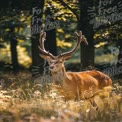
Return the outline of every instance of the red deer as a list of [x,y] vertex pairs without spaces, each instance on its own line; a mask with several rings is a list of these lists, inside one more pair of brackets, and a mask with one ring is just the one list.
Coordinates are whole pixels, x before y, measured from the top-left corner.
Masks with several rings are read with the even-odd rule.
[[67,72],[64,65],[64,61],[69,59],[70,58],[71,58],[72,53],[76,50],[82,41],[85,42],[86,45],[88,45],[88,43],[84,35],[83,36],[81,30],[80,33],[75,32],[75,35],[77,39],[77,43],[75,47],[70,51],[63,53],[57,56],[52,55],[51,53],[45,50],[44,46],[44,42],[46,37],[46,33],[45,32],[41,32],[40,37],[39,43],[40,41],[39,49],[41,52],[40,57],[44,58],[43,59],[48,61],[49,67],[50,72],[51,70],[52,77],[54,81],[56,84],[60,84],[62,89],[66,92],[70,92],[76,97],[80,96],[80,98],[86,98],[90,95],[86,95],[86,92],[92,94],[91,96],[97,93],[97,91],[101,90],[105,87],[110,86],[112,85],[112,81],[108,76],[101,72],[96,70],[87,71],[79,72]]

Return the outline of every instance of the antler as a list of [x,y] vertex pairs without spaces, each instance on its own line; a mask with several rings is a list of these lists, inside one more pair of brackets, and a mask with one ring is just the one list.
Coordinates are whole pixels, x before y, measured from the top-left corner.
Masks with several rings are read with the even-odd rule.
[[84,41],[87,46],[88,44],[88,43],[84,35],[83,36],[81,30],[79,34],[76,32],[75,31],[75,35],[77,38],[77,44],[76,45],[71,51],[63,53],[58,56],[54,56],[50,53],[46,51],[44,47],[44,43],[46,36],[46,32],[41,32],[40,35],[39,43],[40,43],[38,47],[41,52],[45,55],[48,56],[53,59],[58,58],[64,57],[67,56],[71,56],[72,53],[75,52],[75,51],[78,47],[81,42]]
[[83,36],[81,30],[79,34],[76,32],[75,31],[75,35],[77,38],[77,43],[75,47],[70,51],[65,53],[60,54],[58,57],[59,58],[67,56],[70,56],[74,51],[75,53],[75,51],[78,47],[81,42],[84,41],[87,46],[88,44],[88,43],[84,35]]
[[42,32],[40,33],[39,46],[38,47],[39,49],[42,53],[43,54],[48,56],[52,58],[53,59],[55,59],[55,56],[54,56],[50,53],[46,51],[44,47],[44,43],[46,36],[46,32]]

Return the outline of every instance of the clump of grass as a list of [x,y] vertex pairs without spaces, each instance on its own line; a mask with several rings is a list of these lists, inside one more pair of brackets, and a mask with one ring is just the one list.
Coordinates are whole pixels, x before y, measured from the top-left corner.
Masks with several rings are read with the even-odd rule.
[[121,86],[117,84],[113,85],[113,88],[110,94],[111,95],[106,95],[105,91],[101,94],[94,97],[94,106],[90,101],[92,100],[83,100],[75,101],[72,99],[66,101],[64,100],[64,96],[59,94],[59,89],[58,91],[59,85],[58,87],[54,85],[54,84],[50,82],[45,84],[34,83],[34,79],[32,78],[30,74],[20,74],[19,76],[15,76],[11,75],[6,77],[10,80],[11,80],[11,84],[6,88],[1,90],[0,93],[0,122],[33,122],[31,121],[38,122],[90,122],[115,122],[122,121],[122,86]]

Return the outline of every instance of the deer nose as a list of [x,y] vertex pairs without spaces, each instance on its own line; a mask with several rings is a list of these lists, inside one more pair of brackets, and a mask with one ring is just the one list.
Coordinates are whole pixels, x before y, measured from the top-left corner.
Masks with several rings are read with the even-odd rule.
[[50,66],[50,69],[53,69],[54,67],[55,66]]

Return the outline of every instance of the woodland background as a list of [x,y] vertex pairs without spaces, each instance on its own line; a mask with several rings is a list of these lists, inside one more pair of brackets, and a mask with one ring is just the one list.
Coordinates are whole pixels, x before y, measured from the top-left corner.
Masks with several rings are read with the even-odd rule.
[[[27,117],[27,121],[35,120],[35,122],[44,121],[81,121],[108,121],[122,121],[122,98],[122,78],[122,32],[122,2],[119,0],[72,0],[37,0],[39,1],[31,0],[5,0],[0,3],[0,101],[0,122],[7,122],[10,120],[19,121],[25,118],[25,113],[28,113]],[[71,50],[76,43],[76,39],[74,35],[75,30],[76,32],[82,31],[83,35],[87,38],[89,45],[87,46],[82,42],[78,50],[73,54],[71,59],[66,62],[66,69],[72,71],[79,71],[95,69],[99,70],[107,74],[112,78],[114,87],[110,97],[106,99],[96,98],[96,103],[100,108],[97,112],[94,107],[90,105],[88,101],[80,102],[69,101],[65,103],[57,93],[55,90],[50,91],[51,87],[56,85],[50,85],[50,77],[46,76],[49,74],[47,63],[39,57],[39,52],[38,48],[40,31],[42,30],[46,31],[47,35],[45,43],[45,48],[54,55],[58,55],[69,50]],[[11,109],[16,106],[15,112]],[[35,81],[39,83],[39,85],[35,85]],[[16,118],[14,113],[18,113]]]
[[[121,3],[119,0],[115,1],[102,2],[97,0],[93,1],[80,1],[76,0],[72,1],[65,1],[61,0],[51,1],[49,0],[45,1],[41,0],[36,2],[31,0],[31,1],[26,0],[20,1],[6,1],[1,4],[1,9],[0,14],[1,18],[0,25],[0,44],[1,56],[0,54],[1,73],[4,69],[6,71],[11,70],[15,73],[19,72],[20,69],[31,68],[33,69],[33,66],[40,66],[40,73],[44,72],[43,71],[43,60],[39,56],[38,43],[39,45],[39,34],[41,30],[47,27],[46,32],[47,32],[47,36],[45,44],[46,49],[53,54],[56,55],[71,49],[74,45],[76,43],[76,39],[73,32],[81,30],[87,39],[89,45],[87,46],[82,43],[80,48],[73,56],[70,62],[75,63],[80,63],[80,70],[96,66],[96,65],[101,67],[110,65],[114,65],[118,64],[120,66],[122,61],[121,60],[122,56],[121,51],[122,53],[121,34]],[[117,14],[120,13],[120,16],[116,16],[120,19],[112,19],[106,20],[101,17],[107,17],[113,14]],[[39,31],[38,27],[42,28]],[[95,24],[93,23],[97,23],[94,29]]]

